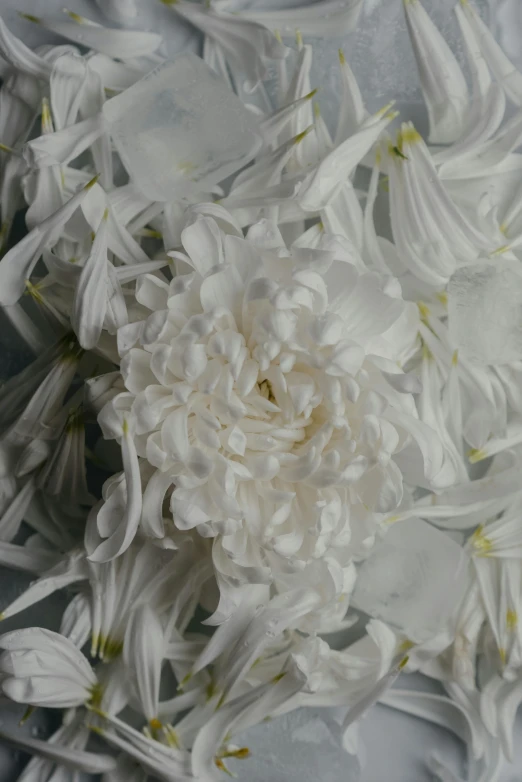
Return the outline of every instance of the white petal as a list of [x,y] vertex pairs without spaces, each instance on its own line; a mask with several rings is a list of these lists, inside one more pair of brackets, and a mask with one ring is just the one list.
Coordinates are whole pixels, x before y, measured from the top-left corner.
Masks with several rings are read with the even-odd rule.
[[71,324],[78,338],[80,345],[87,350],[94,348],[98,343],[102,330],[107,307],[108,289],[107,269],[108,265],[107,252],[108,210],[99,227],[87,259],[84,265],[76,288],[71,316]]
[[157,719],[158,709],[161,668],[165,653],[165,644],[162,624],[157,614],[147,605],[143,605],[133,611],[127,625],[124,644],[124,658],[127,666],[136,678],[140,701],[145,715],[149,721]]
[[468,103],[468,92],[465,79],[455,57],[439,31],[418,0],[408,0],[404,5],[407,23],[417,62],[423,93],[430,119],[430,142],[436,144],[455,142],[462,133],[467,119]]
[[260,23],[271,29],[292,35],[298,30],[304,36],[313,36],[338,38],[349,33],[355,28],[362,6],[361,0],[322,0],[320,6],[316,4],[297,6],[285,9],[263,10],[250,9],[238,12],[242,18],[251,19]]
[[[62,21],[38,17],[37,22],[53,32],[86,47],[100,52],[117,59],[130,59],[150,55],[157,51],[162,42],[161,36],[154,33],[106,28],[76,14],[70,14],[70,21]],[[34,17],[29,21],[35,21]]]
[[101,774],[110,772],[117,766],[114,758],[108,755],[97,753],[86,752],[53,742],[45,741],[1,731],[0,738],[9,745],[13,746],[22,751],[30,753],[57,763],[64,767],[73,771],[80,771],[91,774]]
[[51,64],[31,50],[10,32],[0,17],[0,53],[4,59],[14,67],[25,73],[46,81],[49,79],[52,68]]
[[142,502],[141,479],[138,458],[132,436],[126,419],[124,419],[122,443],[122,456],[124,468],[127,498],[124,513],[114,532],[104,541],[100,543],[93,553],[88,557],[91,562],[106,562],[119,556],[129,547],[136,534],[141,516]]
[[300,206],[307,211],[314,212],[324,208],[336,193],[342,181],[346,180],[356,166],[363,158],[377,140],[382,132],[396,115],[392,113],[384,114],[380,112],[367,121],[360,130],[337,147],[320,163],[315,172],[307,177],[299,193]]
[[50,216],[28,234],[4,256],[0,262],[0,304],[7,305],[15,303],[21,296],[25,288],[25,282],[30,276],[44,248],[51,246],[58,240],[62,228],[80,205],[90,189],[96,183],[96,177],[84,187],[58,210]]
[[29,142],[25,145],[23,153],[28,166],[38,168],[68,163],[76,158],[93,144],[104,132],[104,125],[102,116],[95,116],[66,127],[53,133],[43,135]]

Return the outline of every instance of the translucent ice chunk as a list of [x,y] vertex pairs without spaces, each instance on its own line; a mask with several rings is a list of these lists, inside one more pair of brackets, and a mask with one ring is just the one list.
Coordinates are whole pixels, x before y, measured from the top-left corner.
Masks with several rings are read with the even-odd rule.
[[384,621],[404,631],[411,640],[422,641],[434,636],[444,625],[458,605],[467,583],[468,558],[463,549],[447,535],[422,520],[414,518],[399,522],[391,526],[386,536],[379,542],[370,556],[360,567],[352,599],[353,606],[373,617]]
[[499,260],[461,268],[451,278],[448,289],[448,304],[450,337],[462,356],[478,363],[487,364],[502,364],[519,359],[522,354],[522,273],[519,262],[500,259]]
[[237,760],[231,758],[225,761],[230,771],[237,775],[238,782],[319,782],[358,782],[360,778],[359,762],[342,748],[341,726],[334,717],[336,710],[302,708],[260,724],[234,736],[234,744],[248,747],[250,754],[248,758]]
[[190,54],[182,56],[157,68],[131,87],[105,103],[103,111],[116,147],[128,172],[138,187],[151,199],[161,201],[173,200],[196,191],[205,191],[239,169],[254,157],[261,144],[261,139],[256,130],[258,121],[230,89],[200,58]]

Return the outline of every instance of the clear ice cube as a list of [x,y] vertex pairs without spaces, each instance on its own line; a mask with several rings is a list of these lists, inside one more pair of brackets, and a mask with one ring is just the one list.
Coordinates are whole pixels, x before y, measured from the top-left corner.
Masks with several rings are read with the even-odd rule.
[[191,54],[181,56],[157,68],[131,87],[105,103],[103,113],[117,150],[131,178],[147,197],[159,201],[167,201],[190,195],[195,192],[207,191],[231,174],[235,173],[254,157],[261,145],[261,139],[257,131],[258,120],[220,78],[197,56]]
[[235,745],[249,747],[250,757],[238,760],[232,758],[225,761],[231,772],[237,775],[238,782],[316,782],[358,782],[361,777],[360,767],[357,759],[347,753],[342,746],[341,720],[335,720],[336,710],[327,708],[321,709],[302,708],[257,725],[233,737]]
[[486,262],[461,268],[451,278],[448,289],[448,305],[450,338],[462,356],[477,363],[497,365],[520,359],[522,352],[522,272],[519,262],[500,259],[494,262]]
[[462,548],[446,534],[420,519],[414,518],[395,523],[377,545],[368,559],[360,566],[351,602],[353,606],[374,618],[380,619],[401,630],[413,641],[424,641],[435,635],[451,617],[463,594],[468,578],[468,557]]

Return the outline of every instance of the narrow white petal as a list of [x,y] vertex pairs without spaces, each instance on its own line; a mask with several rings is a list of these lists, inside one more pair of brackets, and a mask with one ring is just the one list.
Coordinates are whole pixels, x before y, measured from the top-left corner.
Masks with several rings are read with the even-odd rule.
[[28,752],[57,763],[73,771],[79,771],[91,774],[100,774],[112,771],[116,765],[115,759],[108,755],[81,751],[64,745],[13,734],[2,730],[0,734],[0,738],[9,745],[15,747],[23,752]]
[[3,257],[0,263],[0,304],[5,305],[14,304],[23,294],[25,287],[25,282],[30,276],[44,248],[51,246],[58,240],[62,228],[80,205],[96,180],[92,180],[60,208],[29,233]]

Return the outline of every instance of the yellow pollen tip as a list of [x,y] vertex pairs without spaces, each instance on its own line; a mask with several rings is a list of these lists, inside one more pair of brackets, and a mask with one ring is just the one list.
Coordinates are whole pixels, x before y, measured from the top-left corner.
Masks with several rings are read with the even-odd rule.
[[86,20],[82,16],[75,12],[67,9],[63,9],[65,14],[74,21],[79,24],[84,24]]
[[414,643],[408,639],[405,639],[401,644],[399,648],[399,651],[404,652],[406,652],[410,650],[414,647]]
[[346,63],[346,59],[344,53],[342,49],[339,49],[338,51],[339,61],[341,65],[347,64]]
[[96,185],[100,177],[100,174],[98,174],[92,178],[84,187],[85,190],[89,190]]
[[183,690],[185,686],[191,679],[193,675],[190,671],[182,680],[179,684],[177,689],[179,690]]
[[490,257],[498,256],[510,251],[511,247],[509,244],[505,244],[507,245],[503,245],[495,250],[490,254]]
[[500,223],[499,229],[502,234],[506,235],[508,228],[508,227],[507,223],[502,223],[501,225]]
[[313,107],[314,112],[314,116],[318,119],[321,115],[320,107],[318,102],[314,102]]
[[395,102],[396,101],[391,101],[388,103],[376,112],[376,116],[385,116],[390,110],[393,106]]
[[422,348],[422,358],[428,361],[430,361],[433,359],[433,355],[431,351],[427,345],[423,341]]
[[155,718],[154,718],[149,721],[149,725],[151,729],[151,730],[156,732],[162,729],[162,724],[159,719]]
[[409,656],[406,655],[401,661],[398,666],[399,670],[403,670],[405,668],[409,661]]
[[304,97],[303,99],[306,100],[310,100],[317,94],[318,90],[318,88],[315,88],[305,96]]
[[499,650],[499,654],[502,664],[505,665],[506,663],[506,651],[504,648],[500,647]]
[[274,30],[274,35],[276,39],[279,43],[282,43],[282,38],[281,33],[278,29]]
[[298,29],[297,28],[295,35],[296,40],[296,44],[300,47],[303,46],[303,38],[300,30]]
[[33,714],[36,710],[37,707],[33,706],[29,706],[24,713],[22,717],[19,722],[19,727],[23,727]]
[[518,619],[517,612],[509,608],[506,613],[506,625],[508,630],[512,631],[516,628],[518,623]]
[[310,126],[300,133],[295,136],[293,140],[294,145],[298,145],[312,130],[315,126],[311,125]]
[[446,292],[440,292],[436,294],[436,297],[441,304],[446,307],[448,303],[448,297]]
[[90,731],[100,736],[104,736],[104,733],[103,729],[98,726],[91,725],[87,725],[90,730]]
[[222,754],[223,759],[224,758],[234,757],[232,758],[243,759],[249,757],[251,753],[248,747],[243,747],[236,750],[227,751]]
[[488,454],[482,449],[470,449],[467,454],[468,460],[472,464],[479,462],[488,457]]
[[421,319],[425,321],[428,319],[431,313],[429,307],[423,302],[421,301],[417,304]]
[[402,143],[410,144],[414,144],[422,141],[422,137],[416,129],[408,127],[401,131],[401,137]]
[[487,556],[493,547],[492,543],[483,533],[484,529],[484,525],[480,524],[477,528],[473,534],[471,538],[471,542],[478,556]]
[[129,433],[129,427],[127,419],[124,418],[123,420],[122,427],[123,434],[126,435]]
[[452,357],[452,366],[454,366],[454,367],[458,365],[458,350],[455,350]]
[[273,677],[272,681],[273,683],[277,683],[281,680],[286,676],[286,672],[282,672],[274,677]]
[[225,765],[222,759],[218,757],[214,761],[217,768],[225,773],[230,776],[233,777],[233,775],[230,771]]
[[34,15],[22,12],[19,12],[19,16],[24,19],[31,22],[39,24],[41,23],[41,19],[38,17]]
[[11,147],[5,144],[1,143],[0,144],[0,150],[11,154],[14,153],[15,150]]
[[109,216],[109,208],[107,207],[104,211],[102,218],[103,221],[107,221]]

